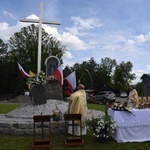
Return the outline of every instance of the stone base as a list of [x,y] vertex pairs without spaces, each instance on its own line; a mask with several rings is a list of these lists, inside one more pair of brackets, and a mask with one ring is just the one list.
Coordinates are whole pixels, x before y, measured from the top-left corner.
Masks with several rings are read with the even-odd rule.
[[[68,109],[68,102],[66,102],[58,100],[48,100],[46,104],[34,106],[31,103],[25,104],[22,106],[6,114],[1,114],[0,117],[0,133],[16,135],[33,135],[33,116],[38,115],[51,115],[53,114],[52,110],[59,109],[62,113],[63,115]],[[55,121],[51,120],[51,133],[64,133],[65,131],[65,123],[63,119],[59,121]],[[91,117],[93,115],[104,115],[104,112],[92,110],[89,110],[87,116],[87,118]]]
[[[8,118],[4,115],[1,115],[0,118],[0,133],[6,134],[19,135],[33,135],[33,119],[20,119],[12,118]],[[56,121],[52,121],[51,119],[51,133],[64,133],[65,131],[65,122],[64,120]]]

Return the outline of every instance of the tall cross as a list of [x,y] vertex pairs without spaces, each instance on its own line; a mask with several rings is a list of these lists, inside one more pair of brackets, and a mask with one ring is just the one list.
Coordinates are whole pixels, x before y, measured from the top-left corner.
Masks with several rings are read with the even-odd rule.
[[39,19],[38,20],[34,19],[20,19],[20,22],[24,22],[35,23],[39,23],[39,31],[38,46],[38,55],[37,68],[37,72],[38,74],[41,70],[41,40],[42,32],[41,34],[42,27],[42,23],[45,24],[60,25],[60,23],[48,21],[44,21],[44,19],[42,22],[42,17],[43,3],[40,3],[40,12]]

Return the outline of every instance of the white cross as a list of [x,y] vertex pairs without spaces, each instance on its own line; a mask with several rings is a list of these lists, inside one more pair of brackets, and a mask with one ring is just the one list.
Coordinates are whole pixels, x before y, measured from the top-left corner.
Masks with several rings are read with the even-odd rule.
[[46,24],[60,25],[60,23],[48,21],[42,21],[42,17],[43,3],[41,3],[40,6],[40,13],[39,20],[31,19],[20,19],[20,22],[28,22],[35,23],[39,23],[39,31],[38,46],[38,57],[37,68],[37,72],[38,74],[41,70],[41,36],[42,32],[41,34],[42,27],[42,23],[45,24]]

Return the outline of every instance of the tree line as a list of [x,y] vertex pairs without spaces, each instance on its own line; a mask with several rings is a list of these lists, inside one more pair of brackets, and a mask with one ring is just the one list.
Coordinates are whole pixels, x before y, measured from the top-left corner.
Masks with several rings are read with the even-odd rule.
[[[21,31],[15,33],[10,38],[6,44],[1,38],[0,41],[0,94],[9,94],[7,93],[19,94],[20,91],[24,90],[28,90],[26,82],[27,80],[21,76],[20,72],[18,68],[17,62],[19,62],[23,68],[27,71],[32,70],[30,71],[36,72],[37,68],[38,38],[38,26],[33,24],[26,27],[21,28]],[[89,61],[84,61],[81,63],[76,63],[72,66],[67,65],[64,69],[63,73],[65,78],[69,74],[75,70],[76,71],[77,81],[79,78],[84,85],[85,83],[85,87],[90,89],[99,90],[105,85],[110,87],[116,90],[123,90],[127,91],[130,83],[135,79],[135,75],[132,71],[133,66],[130,61],[126,62],[122,61],[119,65],[116,61],[117,60],[106,57],[107,58],[102,58],[100,63],[96,63],[93,57]],[[66,46],[62,44],[62,42],[53,37],[47,33],[42,29],[41,62],[41,70],[45,72],[46,68],[45,63],[46,58],[50,56],[57,56],[60,61],[62,65],[63,62],[63,58],[62,60],[63,55],[67,52]]]

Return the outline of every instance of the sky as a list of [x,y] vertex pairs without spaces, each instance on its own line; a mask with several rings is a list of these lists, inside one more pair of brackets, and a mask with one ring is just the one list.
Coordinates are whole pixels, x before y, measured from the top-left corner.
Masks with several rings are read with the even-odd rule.
[[62,44],[66,46],[67,51],[63,58],[64,66],[66,65],[73,66],[76,62],[81,63],[84,61],[89,61],[92,57],[99,64],[102,58],[108,57],[116,60],[118,65],[122,62],[127,62],[129,61],[133,64],[132,73],[135,73],[136,79],[132,82],[135,84],[141,81],[140,77],[144,74],[150,74],[150,5],[150,0],[81,0],[12,0],[14,1],[8,0],[3,1],[1,0],[0,3],[0,39],[7,43],[10,37],[16,32],[20,32],[22,27],[29,26],[31,23],[26,23],[20,22],[20,19],[30,18],[31,19],[39,19],[40,5],[42,2],[43,4],[42,20],[46,20],[54,22],[58,22],[62,25],[49,25],[43,24],[42,26],[45,30],[48,33],[55,37],[62,42]]

